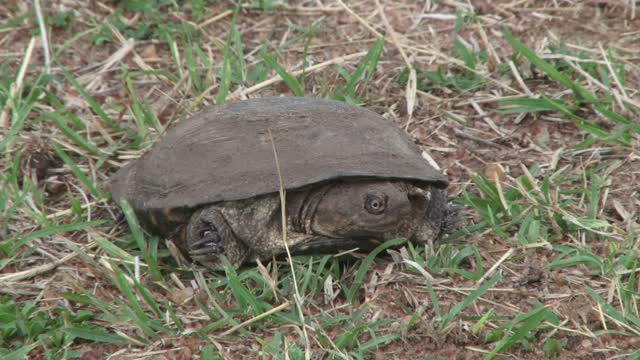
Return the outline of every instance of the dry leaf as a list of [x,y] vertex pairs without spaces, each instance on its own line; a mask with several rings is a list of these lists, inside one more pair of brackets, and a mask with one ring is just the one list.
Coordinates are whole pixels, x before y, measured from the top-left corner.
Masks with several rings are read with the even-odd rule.
[[194,296],[194,292],[193,288],[189,287],[187,287],[183,289],[176,289],[168,293],[167,297],[175,304],[180,305],[184,304]]
[[142,58],[146,61],[154,61],[158,59],[160,59],[159,58],[155,44],[150,44],[143,49],[141,53]]
[[489,163],[485,169],[484,171],[484,175],[495,184],[498,182],[503,182],[506,180],[506,176],[503,168],[500,164],[500,163],[495,162],[493,163]]

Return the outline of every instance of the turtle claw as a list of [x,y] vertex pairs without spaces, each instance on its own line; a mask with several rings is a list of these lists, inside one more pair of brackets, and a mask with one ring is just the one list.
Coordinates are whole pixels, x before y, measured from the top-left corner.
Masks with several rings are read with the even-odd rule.
[[236,236],[219,209],[215,206],[210,206],[197,211],[192,215],[184,235],[184,252],[190,259],[199,264],[213,270],[221,270],[225,269],[227,262],[224,258],[234,267],[239,267],[251,254],[251,250]]
[[189,253],[190,257],[195,258],[205,256],[218,255],[223,254],[225,249],[224,244],[216,227],[211,223],[205,222],[202,229],[199,231],[201,238],[198,240],[189,244]]

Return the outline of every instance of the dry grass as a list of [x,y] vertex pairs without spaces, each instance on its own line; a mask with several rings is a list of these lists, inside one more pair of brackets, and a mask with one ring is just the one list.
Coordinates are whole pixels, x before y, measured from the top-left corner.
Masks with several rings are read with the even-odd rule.
[[[0,291],[0,353],[3,358],[258,358],[489,358],[498,354],[522,358],[640,358],[640,315],[638,309],[638,241],[640,237],[640,14],[635,1],[371,1],[245,1],[236,14],[232,3],[149,1],[10,1],[0,4]],[[450,190],[464,206],[465,229],[441,245],[387,251],[388,257],[363,256],[344,262],[332,257],[296,258],[291,266],[277,262],[222,275],[179,268],[162,240],[144,234],[127,212],[127,224],[116,223],[118,207],[110,201],[102,186],[113,171],[144,152],[169,128],[203,106],[246,98],[301,93],[358,103],[385,115],[410,135],[446,171],[452,182]],[[294,303],[294,276],[299,287],[302,317]]]

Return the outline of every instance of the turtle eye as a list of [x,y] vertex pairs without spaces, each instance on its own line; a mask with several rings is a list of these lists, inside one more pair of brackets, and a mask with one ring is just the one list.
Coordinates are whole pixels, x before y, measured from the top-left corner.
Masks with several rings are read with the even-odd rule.
[[384,212],[386,207],[386,196],[378,194],[372,193],[367,193],[365,201],[365,208],[369,213],[374,214],[380,214]]

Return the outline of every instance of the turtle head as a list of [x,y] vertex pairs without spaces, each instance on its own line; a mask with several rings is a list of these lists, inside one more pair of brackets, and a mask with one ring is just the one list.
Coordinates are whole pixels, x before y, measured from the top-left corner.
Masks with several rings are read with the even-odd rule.
[[[372,180],[360,181],[339,182],[325,192],[317,204],[310,221],[310,229],[312,233],[330,238],[362,240],[363,245],[398,238],[412,239],[418,229],[422,236],[427,236],[427,229],[421,225],[425,218],[425,213],[432,211],[431,206],[430,192],[403,181]],[[353,244],[348,241],[344,243]]]

